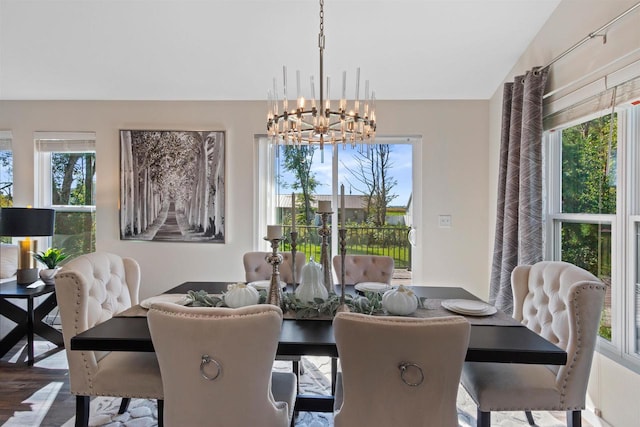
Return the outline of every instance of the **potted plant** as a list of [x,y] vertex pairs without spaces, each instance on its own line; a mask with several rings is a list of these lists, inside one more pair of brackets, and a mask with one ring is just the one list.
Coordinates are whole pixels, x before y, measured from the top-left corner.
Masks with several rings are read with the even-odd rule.
[[52,247],[43,252],[33,254],[33,258],[46,266],[47,268],[40,271],[39,274],[42,281],[46,284],[54,284],[54,277],[59,268],[59,264],[69,256],[60,249]]

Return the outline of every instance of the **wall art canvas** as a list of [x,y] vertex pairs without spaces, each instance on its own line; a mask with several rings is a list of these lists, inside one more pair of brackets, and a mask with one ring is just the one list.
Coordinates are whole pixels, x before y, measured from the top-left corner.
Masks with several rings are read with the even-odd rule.
[[225,131],[120,130],[121,158],[120,223],[120,239],[125,240],[225,243]]

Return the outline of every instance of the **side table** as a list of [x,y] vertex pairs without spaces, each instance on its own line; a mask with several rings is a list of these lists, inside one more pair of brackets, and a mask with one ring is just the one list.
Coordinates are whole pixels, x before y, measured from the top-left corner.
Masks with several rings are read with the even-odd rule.
[[[41,320],[57,306],[55,286],[42,284],[41,286],[31,287],[24,285],[19,285],[14,281],[0,284],[0,314],[17,324],[5,337],[0,340],[0,357],[2,357],[18,343],[22,337],[27,336],[27,365],[32,366],[34,362],[34,333],[60,347],[64,345],[63,337],[61,332]],[[12,299],[27,299],[27,311],[7,300]],[[34,308],[34,298],[49,294],[44,301]]]

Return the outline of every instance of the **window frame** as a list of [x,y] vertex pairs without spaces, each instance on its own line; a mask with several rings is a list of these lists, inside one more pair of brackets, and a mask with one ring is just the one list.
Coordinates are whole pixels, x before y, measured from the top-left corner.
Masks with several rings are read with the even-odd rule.
[[639,266],[636,260],[637,234],[636,228],[640,226],[640,105],[633,106],[627,103],[614,107],[618,117],[616,214],[604,214],[562,213],[562,129],[612,113],[610,109],[600,111],[567,123],[545,132],[543,138],[545,160],[544,171],[546,183],[544,187],[545,195],[545,259],[561,260],[561,222],[582,223],[611,224],[611,307],[612,315],[611,320],[612,336],[611,342],[598,336],[596,347],[598,352],[640,374],[640,345],[636,346],[636,335],[640,334],[640,325],[636,325],[635,318],[640,315],[636,310],[635,301],[636,278],[640,278]]
[[[97,159],[97,156],[95,144],[96,138],[95,132],[34,132],[34,139],[36,158],[35,176],[36,188],[36,199],[39,206],[53,209],[57,212],[68,212],[91,213],[95,216],[96,210],[96,205],[54,205],[52,202],[52,170],[51,165],[52,157],[52,153],[93,153]],[[46,237],[48,246],[51,246],[54,236]]]
[[[266,135],[254,135],[254,170],[258,172],[255,175],[254,198],[257,202],[253,215],[254,231],[254,250],[267,251],[271,249],[261,236],[266,236],[266,225],[275,223],[275,209],[273,205],[273,198],[268,197],[272,190],[272,185],[275,181],[275,146]],[[411,146],[412,162],[412,174],[411,229],[416,245],[410,242],[412,254],[411,270],[413,281],[423,281],[423,267],[417,260],[422,259],[422,223],[422,136],[416,135],[390,135],[386,136],[377,136],[373,144],[407,144]],[[332,204],[334,211],[331,222],[338,224],[339,183],[338,173],[333,173],[330,185],[332,189]],[[342,144],[336,144],[330,157],[325,156],[324,162],[331,165],[334,171],[339,170],[339,152]],[[338,254],[338,227],[331,227],[331,254]]]

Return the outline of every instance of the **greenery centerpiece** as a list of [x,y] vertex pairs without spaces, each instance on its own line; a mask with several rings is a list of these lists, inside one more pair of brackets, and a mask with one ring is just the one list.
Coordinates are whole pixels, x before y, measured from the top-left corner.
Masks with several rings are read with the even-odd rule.
[[[282,309],[284,313],[291,313],[297,318],[331,318],[335,315],[340,304],[340,295],[331,292],[326,299],[317,298],[312,301],[302,301],[293,294],[287,292],[283,294]],[[385,314],[382,304],[382,294],[377,292],[365,292],[364,295],[357,295],[345,294],[345,303],[351,312],[373,315],[381,315]],[[197,291],[188,291],[187,298],[190,302],[186,305],[197,307],[228,307],[225,301],[225,293],[219,296],[209,294],[203,290]],[[264,304],[267,300],[267,292],[264,290],[260,290],[259,304]],[[419,298],[419,307],[424,308],[424,298]]]

